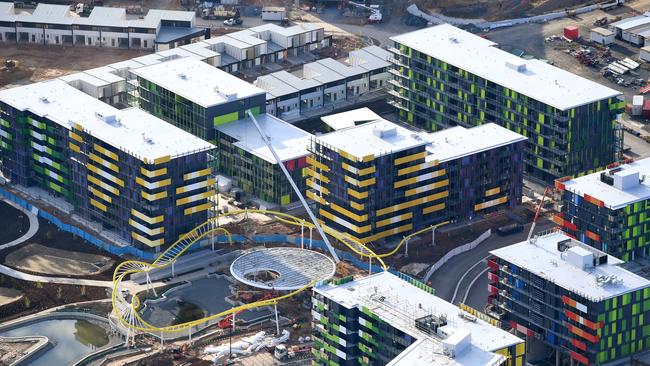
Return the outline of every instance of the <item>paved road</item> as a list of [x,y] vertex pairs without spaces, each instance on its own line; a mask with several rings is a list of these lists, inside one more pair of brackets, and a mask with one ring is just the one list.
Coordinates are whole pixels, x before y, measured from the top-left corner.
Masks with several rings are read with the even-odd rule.
[[[455,291],[456,291],[455,303],[461,302],[468,291],[467,304],[481,310],[486,302],[486,295],[487,279],[482,280],[485,276],[479,276],[479,279],[469,288],[471,283],[477,275],[485,269],[485,265],[481,262],[489,255],[489,251],[520,242],[525,240],[531,225],[527,224],[522,232],[503,237],[494,234],[473,250],[453,258],[431,276],[431,285],[436,291],[436,295],[446,300],[451,301]],[[540,218],[535,230],[536,233],[552,228],[555,225],[550,221],[546,219]],[[468,272],[473,266],[474,268]]]

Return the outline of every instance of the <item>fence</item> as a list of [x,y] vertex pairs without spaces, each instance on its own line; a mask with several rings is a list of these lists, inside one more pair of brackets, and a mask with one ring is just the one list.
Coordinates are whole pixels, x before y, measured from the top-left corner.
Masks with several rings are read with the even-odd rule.
[[485,240],[491,235],[491,230],[489,229],[482,234],[472,242],[468,243],[453,249],[446,254],[442,258],[432,265],[432,266],[426,274],[423,280],[426,283],[434,272],[438,270],[441,267],[448,261],[457,255],[468,251],[473,249]]

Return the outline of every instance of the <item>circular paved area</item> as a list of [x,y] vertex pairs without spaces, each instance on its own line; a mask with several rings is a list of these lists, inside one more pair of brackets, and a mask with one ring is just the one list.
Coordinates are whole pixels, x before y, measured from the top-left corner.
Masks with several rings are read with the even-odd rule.
[[331,278],[335,272],[335,264],[333,260],[321,253],[310,250],[295,248],[282,247],[278,248],[270,248],[249,250],[232,262],[230,270],[234,278],[241,282],[257,288],[288,291],[300,289],[315,280],[323,280]]

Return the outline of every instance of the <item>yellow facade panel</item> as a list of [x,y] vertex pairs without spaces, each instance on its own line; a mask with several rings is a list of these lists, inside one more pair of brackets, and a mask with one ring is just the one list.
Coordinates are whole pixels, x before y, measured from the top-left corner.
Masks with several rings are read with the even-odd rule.
[[376,168],[375,166],[371,166],[363,169],[359,169],[348,164],[344,162],[341,165],[343,169],[351,173],[361,176],[369,174],[374,173],[376,172]]
[[328,172],[331,170],[326,165],[319,162],[310,156],[307,156],[306,160],[308,164],[309,164],[317,168],[326,172]]
[[119,156],[115,153],[106,149],[99,145],[95,143],[94,146],[95,151],[97,151],[102,154],[116,161],[119,161]]
[[215,184],[216,180],[215,178],[210,178],[206,180],[181,187],[180,187],[176,189],[176,194],[179,194],[191,191],[198,189],[212,186]]
[[485,195],[485,197],[487,197],[500,193],[501,189],[500,187],[497,187],[492,189],[486,190]]
[[389,225],[398,222],[409,219],[413,218],[413,214],[409,212],[409,213],[402,214],[397,216],[382,220],[380,220],[376,222],[376,226],[377,228]]
[[140,177],[136,177],[136,183],[148,189],[155,189],[165,187],[171,185],[171,178],[166,178],[166,179],[155,182],[150,182],[146,181]]
[[441,176],[447,173],[445,169],[441,169],[433,172],[427,173],[414,177],[405,179],[394,183],[394,188],[400,188],[412,184]]
[[190,215],[199,212],[207,210],[213,206],[214,205],[210,202],[207,203],[188,208],[184,209],[184,215]]
[[169,162],[171,160],[171,156],[167,155],[168,156],[163,156],[155,159],[153,160],[153,164],[161,164]]
[[119,190],[112,186],[103,182],[96,178],[88,174],[87,179],[88,181],[99,186],[104,189],[116,195],[120,194]]
[[124,187],[124,181],[118,178],[113,175],[108,173],[101,169],[89,163],[87,165],[88,170],[89,170],[103,177],[120,186],[120,187]]
[[91,198],[90,200],[90,204],[95,207],[105,212],[107,211],[107,206]]
[[119,167],[116,165],[110,162],[105,160],[93,153],[89,154],[89,159],[103,166],[108,168],[117,173],[119,173]]
[[164,215],[162,215],[154,217],[150,217],[132,208],[131,212],[132,216],[133,216],[149,224],[156,224],[164,221]]
[[410,196],[429,191],[437,188],[446,186],[450,183],[448,179],[445,179],[440,181],[432,183],[419,187],[418,187],[411,189],[405,191],[405,196]]
[[308,198],[313,200],[321,204],[326,205],[329,203],[323,198],[312,191],[310,190],[309,189],[306,193],[307,197]]
[[135,232],[132,232],[131,236],[138,241],[150,247],[155,247],[163,245],[164,242],[162,238],[161,239],[153,240],[153,241]]
[[376,215],[379,216],[390,213],[400,211],[400,210],[409,208],[425,203],[431,202],[441,198],[447,197],[450,193],[448,191],[444,191],[429,196],[423,197],[410,201],[398,204],[382,209],[376,211]]
[[363,199],[368,197],[368,192],[358,192],[350,188],[348,188],[347,191],[348,194],[353,197],[359,199]]
[[329,219],[353,231],[357,233],[363,233],[371,231],[371,225],[359,226],[353,224],[345,220],[340,218],[329,212],[322,209],[319,210],[320,215]]
[[353,201],[349,201],[350,206],[355,209],[359,210],[363,210],[365,209],[365,205],[364,204],[360,204]]
[[331,192],[328,189],[318,184],[311,179],[306,179],[306,184],[307,186],[320,192],[323,194],[327,195]]
[[188,180],[200,177],[205,176],[212,173],[212,169],[210,168],[206,168],[206,169],[184,174],[183,176],[183,180]]
[[167,174],[167,168],[163,168],[151,171],[148,170],[142,167],[140,169],[141,174],[142,174],[148,178],[152,178]]
[[134,227],[150,236],[157,235],[164,233],[164,227],[153,228],[149,228],[137,222],[132,219],[129,219],[129,224],[133,227]]
[[365,244],[387,237],[401,233],[410,231],[414,228],[412,224],[407,224],[402,226],[385,231],[377,233],[371,236],[364,238],[360,238],[359,241],[364,244]]
[[88,189],[91,193],[93,193],[96,197],[100,198],[109,203],[112,203],[112,198],[109,196],[98,190],[93,187],[89,186]]
[[359,159],[355,156],[351,154],[346,152],[343,150],[338,150],[339,155],[352,161],[359,161]]
[[399,165],[413,161],[424,158],[428,155],[426,151],[422,151],[422,152],[399,158],[394,161],[395,166]]
[[365,180],[360,181],[354,178],[350,177],[346,175],[345,177],[344,175],[344,179],[346,182],[362,188],[376,183],[376,178],[373,177]]
[[439,211],[445,208],[446,206],[444,202],[442,203],[431,206],[423,208],[423,214],[428,214]]
[[168,197],[167,196],[167,192],[165,191],[154,194],[150,194],[144,191],[141,191],[141,196],[145,199],[149,201],[154,201]]
[[69,132],[69,137],[74,140],[78,142],[82,143],[83,141],[82,137],[74,132],[70,131]]
[[322,174],[316,172],[310,168],[308,168],[310,167],[306,168],[307,174],[308,175],[323,182],[328,183],[330,182],[329,178]]
[[406,175],[407,174],[418,171],[437,166],[439,164],[439,160],[434,160],[432,161],[426,162],[414,165],[406,168],[400,169],[398,171],[398,176]]
[[479,211],[483,209],[495,206],[504,203],[508,202],[508,198],[509,197],[505,196],[500,198],[495,199],[475,205],[474,207],[474,211]]
[[71,142],[69,144],[69,148],[73,151],[79,153],[80,153],[80,147],[76,145]]
[[189,203],[208,198],[213,196],[217,193],[216,192],[215,190],[211,190],[206,192],[190,196],[180,199],[179,198],[176,202],[176,206],[180,206]]
[[368,216],[367,214],[361,215],[356,214],[336,204],[332,203],[330,207],[333,210],[344,215],[349,218],[354,220],[357,222],[362,223],[368,220]]

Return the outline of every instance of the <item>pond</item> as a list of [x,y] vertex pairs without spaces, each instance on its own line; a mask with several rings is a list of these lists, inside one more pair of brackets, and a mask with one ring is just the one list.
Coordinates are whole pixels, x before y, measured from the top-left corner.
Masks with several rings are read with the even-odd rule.
[[39,321],[1,333],[0,336],[14,337],[27,336],[47,336],[53,346],[31,361],[28,365],[36,366],[68,365],[78,360],[84,356],[100,348],[108,345],[112,340],[105,328],[92,322],[86,320],[68,319],[53,319]]

